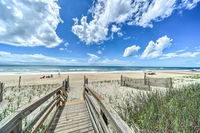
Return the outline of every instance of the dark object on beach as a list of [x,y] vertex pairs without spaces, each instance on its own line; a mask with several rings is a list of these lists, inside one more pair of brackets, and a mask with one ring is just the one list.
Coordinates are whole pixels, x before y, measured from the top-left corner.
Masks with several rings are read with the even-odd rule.
[[52,73],[51,75],[46,75],[45,77],[45,75],[39,78],[42,79],[49,78],[53,78],[53,77]]
[[152,71],[147,72],[148,75],[156,75],[156,73]]
[[40,79],[44,79],[45,77],[46,76],[42,76],[41,78],[40,76]]
[[51,76],[47,75],[46,78],[51,78]]

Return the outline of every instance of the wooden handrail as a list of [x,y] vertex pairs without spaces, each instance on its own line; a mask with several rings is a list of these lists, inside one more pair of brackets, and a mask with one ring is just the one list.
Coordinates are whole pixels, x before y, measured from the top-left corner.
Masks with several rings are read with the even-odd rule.
[[94,106],[96,105],[92,102],[93,100],[89,97],[92,96],[96,100],[99,106],[101,112],[97,111],[94,112],[100,112],[96,115],[103,117],[102,118],[99,118],[99,120],[103,120],[101,119],[103,118],[104,122],[104,124],[102,126],[106,124],[108,129],[105,130],[108,130],[104,132],[106,132],[110,131],[120,133],[133,133],[133,132],[128,126],[120,117],[109,105],[105,103],[104,99],[95,91],[91,89],[86,85],[85,84],[84,91],[84,96],[87,102],[88,102]]
[[[16,111],[11,115],[7,117],[1,121],[0,122],[0,133],[15,133],[26,132],[32,128],[38,121],[40,116],[41,117],[45,112],[45,111],[50,109],[50,111],[46,114],[49,114],[52,110],[55,107],[51,105],[54,103],[56,103],[58,107],[60,106],[62,102],[66,99],[67,95],[67,94],[65,91],[65,86],[61,86],[57,88],[50,92],[46,95],[35,101],[27,105],[22,108],[21,108]],[[56,97],[48,104],[47,105],[44,110],[43,110],[32,120],[30,125],[27,125],[29,126],[24,128],[26,129],[22,129],[22,120],[25,118],[35,110],[41,105],[47,101],[48,100],[56,94],[58,96]],[[45,119],[43,119],[42,123],[45,120],[48,115],[46,115]],[[57,107],[56,111],[58,109]],[[38,128],[40,127],[39,125]],[[33,129],[36,130],[38,129]]]

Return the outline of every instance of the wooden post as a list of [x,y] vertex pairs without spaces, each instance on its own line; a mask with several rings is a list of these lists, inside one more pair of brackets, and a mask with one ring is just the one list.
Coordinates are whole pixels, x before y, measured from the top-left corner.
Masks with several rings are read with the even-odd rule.
[[86,84],[86,80],[85,82],[86,79],[86,76],[84,74],[84,88]]
[[21,76],[19,76],[19,82],[18,86],[20,89],[21,85]]
[[67,90],[67,80],[65,78],[64,83],[64,88],[66,92]]
[[170,89],[174,88],[173,87],[173,85],[172,78],[170,78],[169,82],[170,80]]
[[122,80],[123,78],[121,74],[121,79],[120,83],[121,81],[121,86],[123,86],[123,81]]
[[150,90],[150,79],[148,77],[148,87]]
[[88,79],[84,74],[84,87],[85,87],[87,83],[88,86]]
[[146,72],[144,74],[144,85],[147,85],[147,81]]
[[69,75],[67,78],[67,89],[69,92]]
[[4,85],[1,81],[0,84],[0,102],[4,101],[3,100],[3,89]]

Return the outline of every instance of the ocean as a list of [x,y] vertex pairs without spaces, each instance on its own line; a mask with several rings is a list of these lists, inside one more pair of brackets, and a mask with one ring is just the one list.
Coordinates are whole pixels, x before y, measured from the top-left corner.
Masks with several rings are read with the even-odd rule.
[[132,71],[137,71],[154,70],[200,70],[200,67],[151,67],[133,66],[52,66],[36,65],[32,66],[28,65],[0,65],[0,73],[1,75],[8,74],[33,74],[54,73],[70,73],[89,72],[107,72]]

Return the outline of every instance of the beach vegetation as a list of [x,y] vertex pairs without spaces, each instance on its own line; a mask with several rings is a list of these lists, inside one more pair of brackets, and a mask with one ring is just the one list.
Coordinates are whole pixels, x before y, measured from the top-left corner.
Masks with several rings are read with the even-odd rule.
[[[4,88],[4,96],[3,103],[0,108],[0,121],[9,115],[10,115],[15,111],[21,107],[22,107],[27,104],[31,102],[33,102],[33,100],[35,100],[49,92],[51,90],[56,88],[61,85],[59,84],[43,84],[39,85],[25,85],[20,87],[20,88],[17,86],[8,86]],[[24,123],[28,123],[29,119],[24,120],[27,121]]]
[[183,77],[185,78],[196,79],[200,79],[200,75],[198,73],[197,75],[185,76]]
[[117,109],[116,110],[122,118],[126,121],[129,126],[133,127],[133,125],[137,125],[141,132],[147,133],[152,132],[172,132],[179,133],[177,132],[192,133],[199,133],[200,131],[200,103],[199,104],[200,98],[200,84],[191,84],[175,90],[170,90],[163,94],[164,93],[157,92],[138,95],[137,97],[130,95],[132,94],[127,94],[127,96],[123,98],[123,102],[117,105]]

